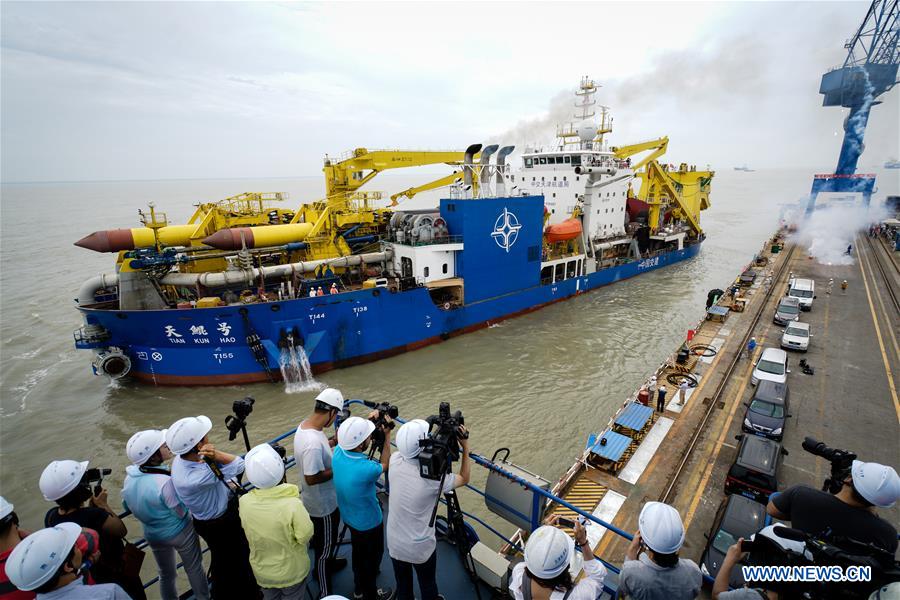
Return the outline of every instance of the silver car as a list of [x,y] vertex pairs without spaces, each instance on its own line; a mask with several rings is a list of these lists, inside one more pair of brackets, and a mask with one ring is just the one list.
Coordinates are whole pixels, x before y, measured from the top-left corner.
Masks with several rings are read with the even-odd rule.
[[784,297],[779,302],[776,309],[773,321],[779,325],[784,325],[799,320],[800,312],[800,304],[798,298]]
[[809,341],[812,336],[810,332],[810,324],[795,321],[788,324],[784,330],[781,340],[781,347],[788,350],[794,350],[806,352],[809,346]]

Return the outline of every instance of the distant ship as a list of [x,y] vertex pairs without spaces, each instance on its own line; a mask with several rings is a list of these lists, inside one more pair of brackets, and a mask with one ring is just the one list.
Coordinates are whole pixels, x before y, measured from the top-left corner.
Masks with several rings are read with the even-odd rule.
[[884,164],[884,168],[889,169],[900,169],[900,160],[894,158],[887,160]]
[[754,169],[750,169],[745,163],[743,166],[739,167],[734,167],[734,170],[737,171],[750,172],[754,172]]

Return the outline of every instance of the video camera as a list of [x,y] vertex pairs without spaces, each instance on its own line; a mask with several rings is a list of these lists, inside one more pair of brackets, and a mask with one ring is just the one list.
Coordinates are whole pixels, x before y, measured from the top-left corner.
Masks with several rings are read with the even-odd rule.
[[81,483],[89,486],[93,483],[93,493],[95,496],[100,494],[102,490],[102,483],[103,477],[110,475],[112,470],[108,468],[91,468],[86,471],[82,477]]
[[382,452],[386,437],[382,427],[385,426],[389,429],[393,429],[396,424],[392,421],[387,421],[386,415],[395,421],[399,415],[399,410],[397,406],[389,404],[385,402],[380,403],[376,403],[369,401],[363,401],[364,405],[377,411],[378,413],[376,417],[371,419],[375,425],[375,429],[371,437],[370,457],[375,451]]
[[283,463],[287,462],[286,454],[286,450],[283,446],[276,442],[270,442],[269,445],[274,449],[281,459]]
[[252,412],[255,399],[249,396],[242,399],[236,400],[233,403],[232,410],[234,414],[226,417],[225,422],[226,427],[229,432],[229,441],[234,441],[239,431],[243,434],[245,445],[249,452],[250,447],[249,440],[246,429],[246,419]]
[[831,475],[825,479],[822,490],[835,495],[842,489],[843,483],[851,474],[852,464],[857,458],[856,454],[847,450],[831,448],[811,437],[805,437],[801,447],[812,454],[827,459],[831,464]]
[[439,406],[439,414],[430,416],[426,419],[430,427],[429,436],[419,442],[422,449],[418,457],[420,476],[426,479],[439,480],[451,470],[452,462],[459,459],[461,450],[459,440],[468,438],[468,434],[462,434],[459,429],[464,423],[464,415],[458,410],[451,414],[449,402],[442,402]]

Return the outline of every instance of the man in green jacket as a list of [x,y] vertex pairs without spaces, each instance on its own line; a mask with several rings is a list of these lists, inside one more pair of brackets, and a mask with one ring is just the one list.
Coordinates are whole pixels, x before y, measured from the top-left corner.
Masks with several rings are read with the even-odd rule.
[[250,449],[245,458],[245,473],[248,479],[256,488],[240,498],[239,507],[241,522],[250,546],[250,563],[265,600],[299,600],[304,597],[310,568],[308,545],[313,533],[313,524],[299,497],[298,486],[284,482],[284,462],[274,448],[266,443]]

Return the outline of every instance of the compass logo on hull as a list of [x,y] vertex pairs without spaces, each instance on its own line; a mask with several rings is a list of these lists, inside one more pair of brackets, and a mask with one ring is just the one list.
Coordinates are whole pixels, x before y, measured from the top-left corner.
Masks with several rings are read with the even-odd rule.
[[498,246],[509,252],[510,248],[513,246],[517,239],[519,231],[522,227],[514,213],[509,212],[505,207],[503,212],[498,218],[495,224],[494,230],[491,234]]

